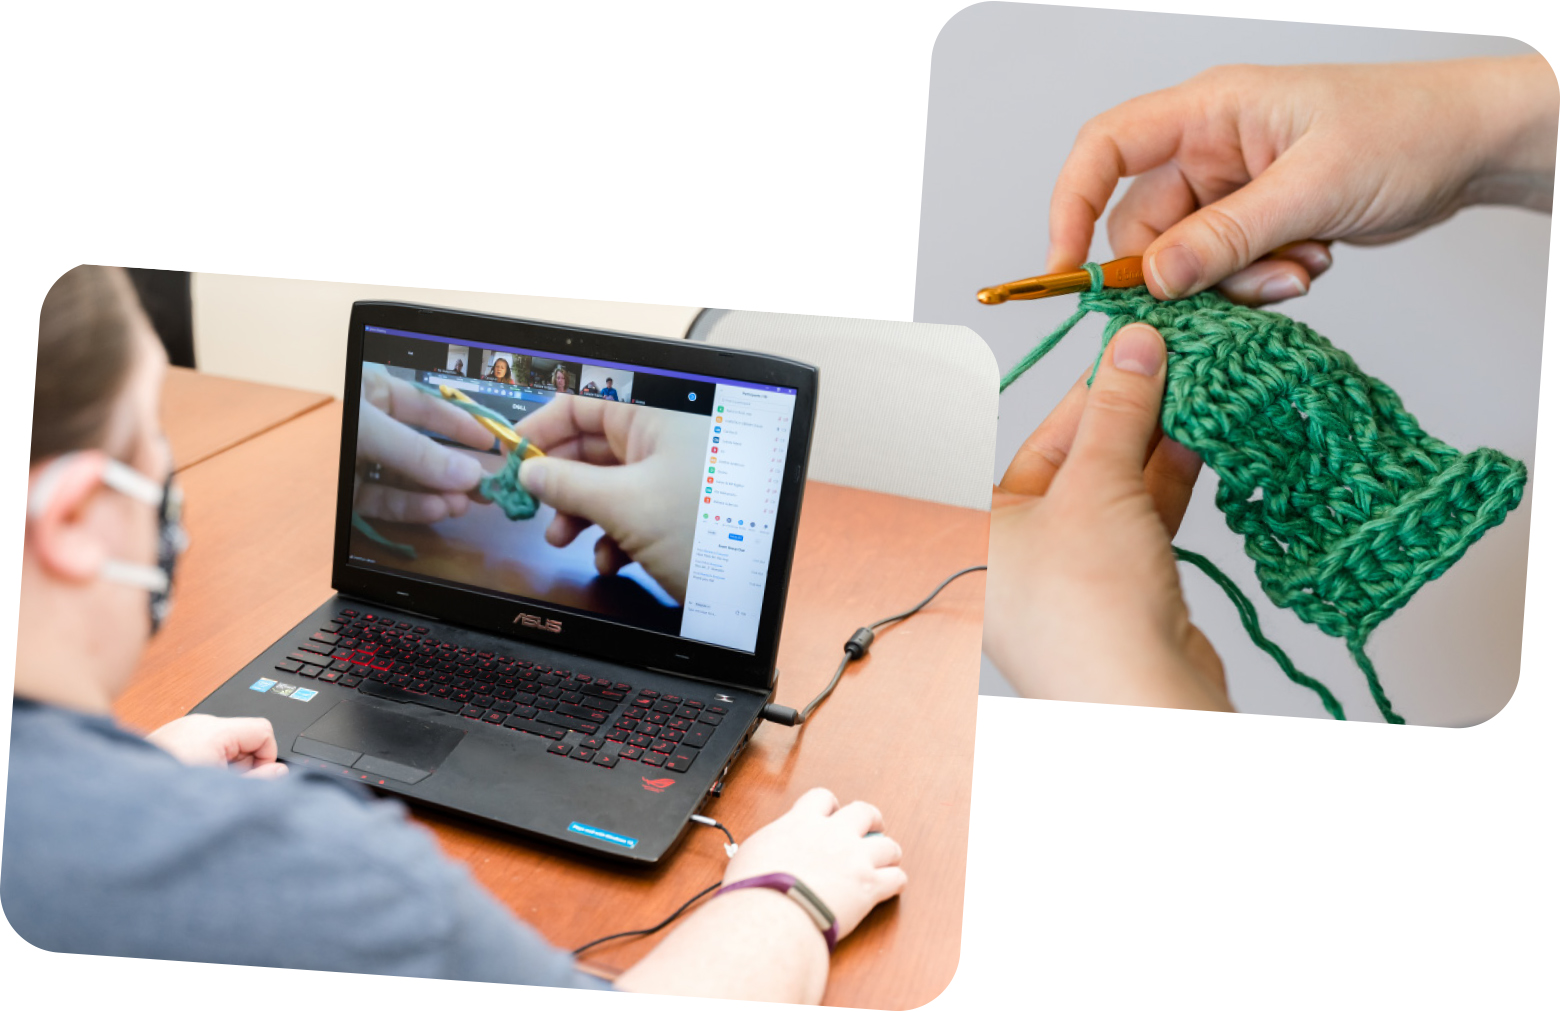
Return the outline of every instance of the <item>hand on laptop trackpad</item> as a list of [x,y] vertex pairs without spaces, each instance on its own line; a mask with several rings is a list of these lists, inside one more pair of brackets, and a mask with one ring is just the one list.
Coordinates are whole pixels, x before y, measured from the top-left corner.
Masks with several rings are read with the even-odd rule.
[[294,752],[357,769],[367,773],[408,783],[416,783],[430,775],[464,738],[466,731],[423,720],[355,700],[348,700],[338,704],[298,735],[291,746]]

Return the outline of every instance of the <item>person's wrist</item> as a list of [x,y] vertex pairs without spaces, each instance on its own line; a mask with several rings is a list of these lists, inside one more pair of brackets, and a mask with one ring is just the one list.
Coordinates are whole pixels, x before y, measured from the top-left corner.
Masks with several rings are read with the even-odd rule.
[[[1008,680],[1026,697],[1085,702],[1139,705],[1184,709],[1229,709],[1208,686],[1184,647],[1152,632],[1134,635],[1120,627],[1077,643],[1077,649],[1055,649],[1042,654],[1030,651],[1014,654],[988,649],[989,656]],[[1055,645],[1062,637],[1049,637]]]
[[1558,95],[1555,75],[1543,57],[1533,56],[1468,61],[1467,75],[1459,84],[1469,93],[1471,114],[1470,135],[1478,139],[1481,163],[1461,194],[1462,205],[1490,204],[1527,207],[1539,210],[1550,210],[1553,197],[1557,135]]
[[[796,938],[805,948],[816,948],[827,961],[830,954],[828,942],[810,914],[794,900],[783,893],[767,888],[740,888],[714,896],[709,905],[713,907],[718,905],[756,923],[772,924],[788,938]],[[740,876],[729,876],[721,888],[758,876],[744,874]]]

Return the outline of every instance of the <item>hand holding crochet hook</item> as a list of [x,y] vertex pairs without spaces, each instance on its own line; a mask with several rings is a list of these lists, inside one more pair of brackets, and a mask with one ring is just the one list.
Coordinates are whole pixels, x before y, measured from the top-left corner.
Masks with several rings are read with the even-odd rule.
[[485,472],[476,459],[441,444],[418,430],[434,431],[452,441],[482,451],[494,445],[494,436],[473,416],[418,389],[408,381],[390,375],[383,364],[364,364],[358,438],[360,458],[374,461],[391,480],[360,482],[354,504],[356,512],[369,519],[431,524],[444,519],[464,515]]
[[1553,193],[1557,128],[1557,83],[1545,59],[1535,56],[1400,64],[1216,67],[1172,88],[1135,98],[1097,116],[1083,127],[1060,173],[1050,203],[1048,272],[1076,268],[1088,258],[1094,227],[1121,178],[1134,178],[1106,221],[1110,243],[1119,254],[1143,254],[1148,288],[1158,298],[1181,298],[1214,286],[1239,305],[1262,305],[1305,294],[1332,262],[1327,240],[1374,245],[1407,237],[1473,204],[1502,204],[1549,210]]
[[[1372,631],[1518,505],[1527,477],[1523,463],[1486,447],[1465,454],[1425,433],[1388,387],[1302,323],[1246,308],[1302,295],[1331,263],[1327,241],[1386,242],[1412,234],[1476,202],[1550,209],[1558,118],[1556,81],[1542,58],[1398,65],[1220,68],[1109,110],[1084,126],[1058,178],[1050,206],[1051,274],[981,289],[977,298],[988,305],[1080,292],[1080,309],[1004,376],[1005,388],[1039,360],[1090,310],[1106,312],[1111,339],[1090,387],[1082,378],[1021,449],[994,495],[986,651],[1023,695],[1209,709],[1231,709],[1219,657],[1188,618],[1175,563],[1187,560],[1222,585],[1251,638],[1336,718],[1346,715],[1327,686],[1303,673],[1259,629],[1253,605],[1207,558],[1171,546],[1203,457],[1221,478],[1217,499],[1231,529],[1242,533],[1268,597],[1347,644],[1385,721],[1401,723],[1364,648]],[[1083,268],[1097,220],[1122,177],[1136,177],[1107,220],[1112,246],[1125,258]],[[1260,346],[1242,338],[1260,330],[1268,336]]]

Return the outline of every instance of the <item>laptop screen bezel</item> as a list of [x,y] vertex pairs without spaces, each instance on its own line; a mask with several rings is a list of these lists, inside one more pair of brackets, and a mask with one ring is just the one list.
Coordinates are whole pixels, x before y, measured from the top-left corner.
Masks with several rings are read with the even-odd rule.
[[[454,625],[629,665],[762,690],[772,685],[816,411],[818,371],[816,367],[759,353],[561,324],[400,302],[358,301],[352,307],[345,375],[332,580],[335,591]],[[626,368],[646,367],[795,389],[796,401],[775,522],[770,563],[753,653],[642,629],[613,620],[480,588],[451,586],[410,575],[369,569],[349,563],[361,382],[367,326],[418,333],[449,342],[498,345],[561,356],[621,362]]]

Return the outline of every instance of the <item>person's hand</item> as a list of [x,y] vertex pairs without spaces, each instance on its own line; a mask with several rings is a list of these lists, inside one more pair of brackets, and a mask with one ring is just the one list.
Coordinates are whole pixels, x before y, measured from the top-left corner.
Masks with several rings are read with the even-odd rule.
[[[797,902],[770,889],[748,888],[723,894],[694,909],[651,953],[616,979],[619,990],[817,1005],[823,994],[829,970],[828,950],[815,922]],[[899,844],[882,833],[882,816],[875,807],[860,801],[843,806],[830,791],[818,787],[801,795],[788,812],[744,840],[724,872],[723,885],[778,872],[792,875],[814,892],[835,914],[839,940],[855,929],[874,906],[900,893],[906,884]]]
[[146,739],[188,766],[227,767],[251,777],[271,779],[285,775],[288,771],[286,765],[277,761],[278,747],[271,722],[263,718],[221,718],[196,713],[179,718],[148,734]]
[[1205,636],[1190,622],[1171,545],[1202,464],[1195,454],[1162,434],[1158,420],[1166,373],[1166,352],[1158,332],[1142,323],[1122,328],[1103,355],[1092,388],[1082,378],[1021,448],[994,494],[984,647],[996,665],[1023,695],[1031,697],[1203,709],[1231,709],[1220,660]]
[[1094,226],[1121,177],[1136,177],[1108,218],[1109,239],[1118,256],[1143,253],[1148,287],[1157,298],[1183,297],[1217,284],[1234,301],[1256,306],[1303,294],[1332,261],[1325,240],[1379,243],[1403,238],[1475,203],[1505,203],[1549,210],[1554,184],[1558,100],[1556,77],[1541,56],[1429,63],[1213,68],[1178,86],[1130,100],[1094,118],[1082,128],[1058,178],[1051,200],[1049,271],[1073,269],[1087,259]]
[[362,376],[362,395],[357,439],[359,461],[377,463],[388,480],[359,482],[353,507],[366,518],[426,524],[464,514],[471,504],[470,495],[486,472],[477,459],[440,444],[415,429],[421,427],[478,450],[492,449],[496,438],[466,412],[391,375],[382,364],[364,364]]
[[901,847],[889,835],[867,836],[885,830],[880,810],[861,800],[842,806],[834,794],[823,788],[815,788],[801,795],[787,813],[745,839],[723,875],[723,885],[771,873],[786,873],[795,876],[823,900],[837,917],[839,939],[849,934],[876,905],[902,892],[908,878],[900,867]]
[[599,525],[605,532],[594,547],[598,572],[610,576],[631,562],[639,562],[657,583],[680,603],[685,600],[701,483],[708,419],[702,416],[585,397],[561,396],[522,420],[516,431],[547,454],[523,461],[518,480],[527,491],[558,511],[545,533],[548,542],[561,548],[590,526]]

